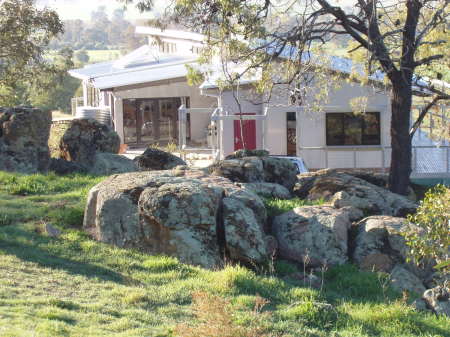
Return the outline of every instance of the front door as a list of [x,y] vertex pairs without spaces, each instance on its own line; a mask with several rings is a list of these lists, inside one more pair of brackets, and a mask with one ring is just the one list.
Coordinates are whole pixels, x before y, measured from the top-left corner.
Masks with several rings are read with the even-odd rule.
[[[243,133],[245,144],[246,149],[251,150],[256,149],[256,120],[242,120],[242,132],[241,134],[241,120],[234,120],[234,150],[236,151],[244,148],[244,144],[243,144],[241,135]],[[255,115],[253,114],[242,114],[245,115]]]

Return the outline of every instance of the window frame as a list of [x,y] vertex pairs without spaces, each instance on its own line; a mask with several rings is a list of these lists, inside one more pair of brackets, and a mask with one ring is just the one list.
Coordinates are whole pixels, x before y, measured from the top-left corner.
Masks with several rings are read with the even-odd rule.
[[362,136],[361,140],[361,144],[330,144],[330,136],[328,132],[328,118],[332,116],[342,116],[344,120],[342,124],[342,128],[341,135],[345,138],[345,117],[352,117],[352,112],[344,112],[338,111],[340,112],[325,112],[325,143],[327,147],[334,148],[362,147],[382,147],[381,118],[381,111],[369,111],[364,114],[375,114],[378,123],[377,130],[378,141],[377,144],[364,144],[363,142],[364,136],[364,132],[366,125],[362,116],[359,118],[362,120],[361,127],[361,132]]

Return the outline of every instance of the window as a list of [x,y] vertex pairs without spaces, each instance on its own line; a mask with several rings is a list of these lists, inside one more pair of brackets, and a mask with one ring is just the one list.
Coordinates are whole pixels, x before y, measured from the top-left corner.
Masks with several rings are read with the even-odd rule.
[[366,112],[366,113],[356,116],[351,113],[326,113],[326,142],[328,146],[351,145],[380,145],[380,116],[379,112]]

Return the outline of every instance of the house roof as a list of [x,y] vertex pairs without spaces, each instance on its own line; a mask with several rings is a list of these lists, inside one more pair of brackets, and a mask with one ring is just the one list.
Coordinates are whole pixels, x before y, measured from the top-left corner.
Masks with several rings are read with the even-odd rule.
[[[83,68],[68,71],[73,77],[88,81],[96,88],[103,89],[165,80],[187,76],[186,64],[197,64],[197,57],[193,55],[162,55],[155,49],[148,45],[145,45],[115,61],[88,65]],[[311,53],[302,53],[302,61],[320,65],[325,63],[330,70],[346,74],[350,74],[354,71],[363,75],[364,70],[362,65],[354,62],[350,59],[334,56],[319,57]],[[178,40],[201,41],[205,38],[201,34],[171,30],[165,30],[149,27],[137,27],[136,33],[169,38],[175,38]],[[200,89],[206,89],[217,88],[220,81],[224,76],[220,64],[214,64],[204,67],[209,75],[206,80],[200,85]],[[426,94],[431,93],[427,89],[434,85],[449,89],[450,85],[446,82],[417,77],[414,81],[414,91]],[[283,48],[279,58],[290,59],[298,57],[298,50],[294,47]],[[240,80],[240,84],[248,84],[258,81],[260,75],[252,74]],[[376,71],[368,79],[378,82],[383,82],[385,77],[384,72]],[[270,54],[276,52],[278,47],[270,44],[265,47],[265,51]],[[243,65],[229,64],[230,69],[239,70]]]
[[[355,62],[348,58],[328,55],[324,57],[320,57],[310,52],[302,53],[302,62],[322,66],[325,64],[329,70],[350,75],[353,71],[360,75],[364,75],[364,66],[360,63]],[[417,94],[432,95],[430,88],[437,87],[443,90],[450,90],[450,84],[443,81],[414,75],[413,82],[413,89]],[[222,67],[216,67],[209,78],[208,78],[201,84],[200,89],[210,89],[217,88],[220,80],[224,78],[223,72],[219,70]],[[294,47],[289,47],[284,46],[279,56],[283,59],[297,59],[299,55],[298,49]],[[377,70],[369,76],[369,80],[377,82],[384,82],[386,74],[381,71]],[[258,76],[252,75],[239,80],[240,85],[252,83],[259,80]],[[278,50],[277,46],[268,44],[265,48],[265,52],[269,54],[275,54]],[[264,44],[261,40],[259,43]],[[240,68],[235,66],[235,69]]]
[[106,62],[89,65],[79,69],[70,70],[69,74],[74,77],[83,80],[88,81],[95,87],[101,90],[116,87],[171,79],[176,78],[185,77],[187,74],[186,64],[195,63],[197,58],[191,56],[169,55],[159,56],[150,46],[145,45],[116,61]]

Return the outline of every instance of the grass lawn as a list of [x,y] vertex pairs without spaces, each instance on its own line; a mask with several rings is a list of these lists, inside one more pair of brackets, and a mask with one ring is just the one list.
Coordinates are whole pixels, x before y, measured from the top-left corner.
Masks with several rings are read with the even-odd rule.
[[120,50],[87,50],[87,52],[89,56],[89,64],[96,63],[110,61],[119,59],[122,56]]
[[[80,229],[87,190],[103,178],[79,175],[65,177],[36,175],[28,176],[0,172],[0,321],[0,336],[195,336],[200,337],[321,336],[387,336],[450,336],[450,319],[414,311],[408,304],[410,300],[386,287],[385,277],[380,274],[360,272],[351,264],[325,271],[323,289],[315,290],[287,276],[298,268],[286,262],[278,262],[266,270],[252,271],[240,266],[229,266],[221,270],[211,271],[178,263],[177,259],[161,256],[151,256],[132,250],[120,249],[93,241]],[[64,232],[59,238],[50,238],[42,229],[46,221],[58,227]]]

